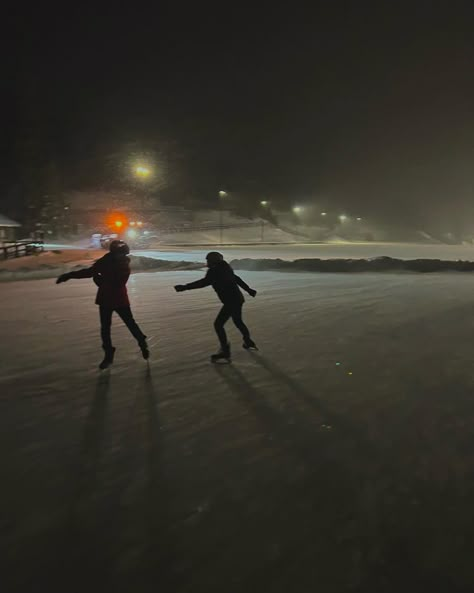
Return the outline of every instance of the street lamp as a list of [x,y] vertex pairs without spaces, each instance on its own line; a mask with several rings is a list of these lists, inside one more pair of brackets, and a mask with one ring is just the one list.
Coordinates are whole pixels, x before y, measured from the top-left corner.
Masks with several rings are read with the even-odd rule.
[[299,228],[301,220],[300,219],[299,215],[303,212],[304,208],[299,206],[294,206],[292,209],[293,213],[297,215],[297,224],[296,226],[297,232],[300,232],[300,228]]
[[321,216],[323,217],[327,216],[327,213],[325,212],[321,212]]
[[141,180],[141,184],[144,184],[143,188],[142,199],[141,198],[142,204],[142,209],[144,208],[146,195],[145,194],[145,183],[151,175],[152,171],[149,167],[142,164],[137,164],[134,169],[135,176]]
[[148,167],[144,166],[138,166],[135,168],[135,172],[138,177],[145,178],[149,177],[151,171]]
[[362,218],[361,217],[357,217],[356,221],[357,220],[358,221],[362,221]]
[[[265,220],[261,219],[261,240],[263,243],[264,239],[264,234],[265,224]],[[260,204],[263,208],[266,208],[271,203],[267,200],[262,200],[261,199]]]
[[220,199],[219,202],[219,216],[220,238],[220,245],[222,245],[223,233],[223,209],[222,207],[223,199],[227,197],[228,193],[224,190],[220,190],[218,193]]
[[339,219],[341,223],[343,223],[349,218],[345,215],[343,214],[339,216]]

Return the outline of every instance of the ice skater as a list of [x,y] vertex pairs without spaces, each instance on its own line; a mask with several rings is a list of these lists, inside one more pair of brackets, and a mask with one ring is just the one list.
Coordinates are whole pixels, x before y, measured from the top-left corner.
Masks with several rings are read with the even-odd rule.
[[214,327],[220,342],[220,351],[210,357],[213,362],[222,360],[230,362],[231,358],[230,344],[228,342],[224,326],[230,317],[243,336],[243,347],[247,349],[257,349],[256,345],[251,338],[249,330],[242,319],[242,310],[244,299],[239,287],[243,288],[250,296],[255,297],[258,292],[249,287],[239,276],[235,275],[232,268],[224,259],[223,255],[218,252],[209,252],[206,257],[208,269],[205,278],[183,285],[177,285],[173,288],[178,292],[202,288],[212,285],[223,305],[214,322]]
[[56,280],[57,284],[73,279],[92,278],[98,287],[95,303],[99,305],[102,345],[105,355],[99,366],[100,369],[106,369],[113,363],[115,351],[111,338],[111,328],[112,316],[114,311],[118,314],[138,343],[145,361],[149,358],[149,351],[145,336],[133,318],[127,291],[126,284],[130,275],[130,267],[129,248],[127,244],[120,240],[114,240],[110,244],[108,253],[98,260],[90,267],[60,275]]

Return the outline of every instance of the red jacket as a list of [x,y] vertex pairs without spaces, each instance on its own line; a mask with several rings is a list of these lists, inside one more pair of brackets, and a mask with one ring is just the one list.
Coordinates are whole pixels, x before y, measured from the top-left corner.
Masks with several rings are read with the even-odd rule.
[[70,273],[70,278],[93,278],[98,288],[95,304],[113,309],[130,306],[126,284],[130,275],[130,261],[129,257],[122,255],[114,255],[111,253],[107,253],[90,267]]

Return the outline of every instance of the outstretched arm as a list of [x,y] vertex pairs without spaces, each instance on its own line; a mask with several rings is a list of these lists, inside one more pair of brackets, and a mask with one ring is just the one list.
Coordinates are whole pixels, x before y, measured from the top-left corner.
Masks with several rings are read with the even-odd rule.
[[65,274],[61,274],[56,281],[56,284],[61,284],[61,282],[67,282],[68,280],[80,278],[94,278],[94,282],[98,285],[98,282],[96,282],[96,277],[98,278],[100,274],[100,260],[98,260],[88,268],[82,268],[82,270],[76,270],[73,272],[66,272]]
[[56,283],[57,284],[68,281],[68,280],[73,279],[90,278],[96,275],[97,271],[94,264],[93,266],[79,270],[66,273],[62,274],[57,278]]
[[175,289],[178,293],[186,290],[190,290],[202,288],[209,286],[212,282],[207,274],[205,277],[199,280],[183,285],[175,285]]
[[252,289],[238,276],[234,274],[235,279],[238,285],[239,286],[244,289],[247,293],[253,297],[255,297],[257,293],[258,292],[253,289]]

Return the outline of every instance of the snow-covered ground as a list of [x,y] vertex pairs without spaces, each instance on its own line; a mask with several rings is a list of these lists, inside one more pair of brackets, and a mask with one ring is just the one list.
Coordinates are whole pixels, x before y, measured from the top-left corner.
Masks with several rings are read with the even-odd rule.
[[243,277],[259,291],[257,299],[247,299],[245,317],[262,352],[254,354],[242,351],[236,329],[228,326],[235,357],[232,365],[210,365],[207,356],[217,348],[211,324],[219,306],[212,289],[176,294],[172,286],[200,277],[199,271],[133,274],[129,284],[135,316],[150,338],[152,357],[149,366],[141,359],[134,343],[118,319],[113,324],[117,360],[112,370],[101,373],[95,369],[101,355],[93,284],[85,279],[56,286],[52,280],[2,284],[0,401],[2,469],[2,579],[5,591],[72,591],[275,592],[470,591],[474,587],[472,497],[474,486],[474,371],[474,277],[467,275],[339,275],[288,273],[242,273]]

